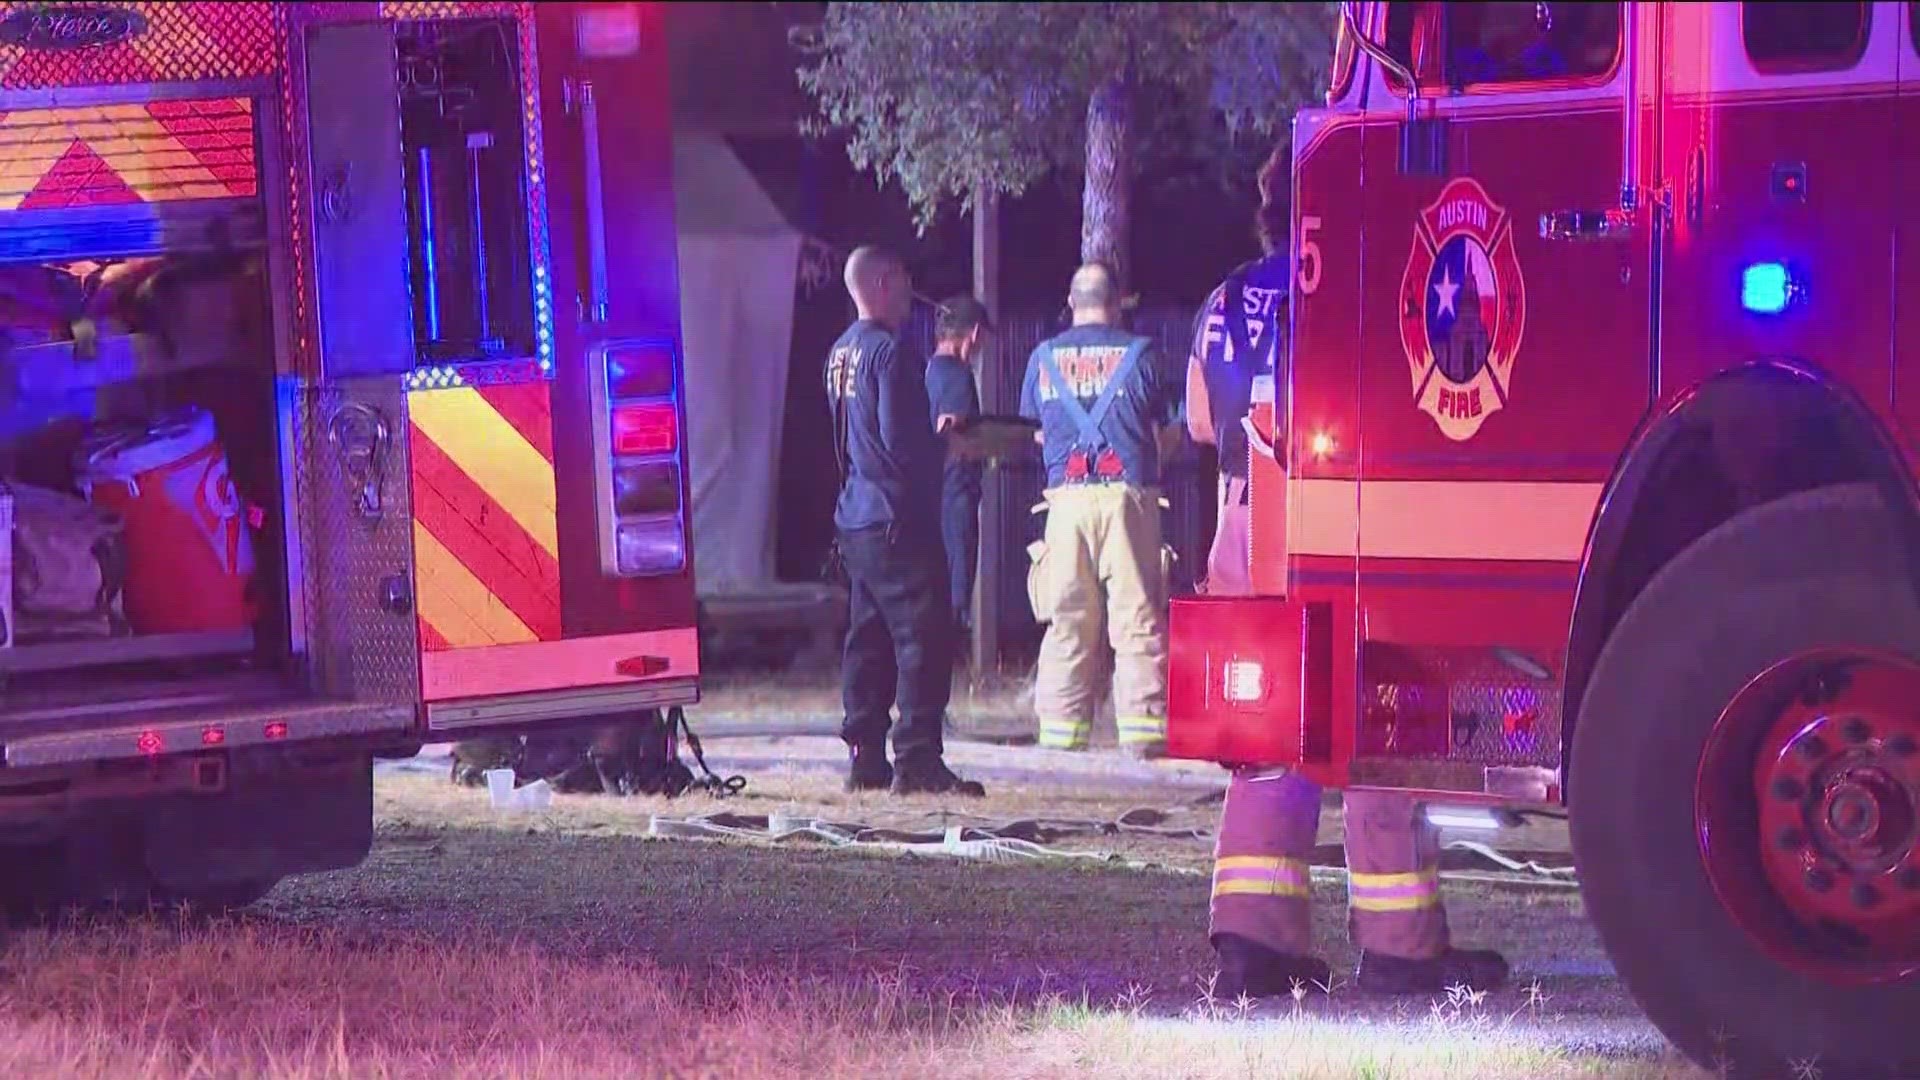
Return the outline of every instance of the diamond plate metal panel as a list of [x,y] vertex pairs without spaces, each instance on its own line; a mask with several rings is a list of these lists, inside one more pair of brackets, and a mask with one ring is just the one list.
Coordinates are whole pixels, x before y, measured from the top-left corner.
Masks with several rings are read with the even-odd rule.
[[409,20],[499,16],[523,17],[532,4],[510,0],[401,0],[401,2],[381,2],[380,9],[382,18]]
[[[318,687],[324,692],[363,702],[415,704],[419,694],[418,643],[412,604],[412,540],[408,477],[406,399],[399,380],[388,377],[352,380],[303,392],[296,440],[306,562],[305,592],[312,626],[310,654]],[[343,456],[330,437],[329,426],[342,409],[357,404],[373,408],[388,430],[378,486],[378,517],[363,515],[359,508],[362,485],[348,475]]]
[[1490,649],[1413,649],[1369,643],[1364,653],[1360,743],[1364,755],[1411,761],[1441,761],[1494,765],[1557,766],[1562,747],[1562,694],[1558,679],[1538,679],[1499,659]]
[[[0,89],[31,89],[250,78],[269,75],[279,67],[279,52],[275,47],[275,27],[282,4],[237,1],[233,2],[147,2],[104,5],[134,12],[144,22],[145,30],[121,43],[80,49],[27,49],[17,45],[0,45]],[[36,3],[0,3],[0,17],[43,5]]]

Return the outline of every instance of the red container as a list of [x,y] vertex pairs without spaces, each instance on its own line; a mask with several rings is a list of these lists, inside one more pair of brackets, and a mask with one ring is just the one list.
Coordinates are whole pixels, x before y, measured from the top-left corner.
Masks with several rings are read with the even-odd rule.
[[1275,597],[1189,597],[1174,598],[1170,611],[1168,756],[1230,765],[1293,766],[1328,762],[1331,751],[1331,611],[1326,604],[1302,604]]
[[252,624],[256,610],[250,594],[254,564],[250,533],[210,414],[196,409],[148,429],[94,440],[86,447],[81,479],[91,502],[123,517],[128,557],[123,606],[134,631],[141,634],[240,630]]

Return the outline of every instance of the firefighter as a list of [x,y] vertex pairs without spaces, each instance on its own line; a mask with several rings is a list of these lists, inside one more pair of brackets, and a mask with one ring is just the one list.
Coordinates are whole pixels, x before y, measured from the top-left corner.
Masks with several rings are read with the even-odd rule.
[[1037,346],[1028,363],[1021,396],[1021,415],[1038,422],[1047,479],[1045,539],[1035,547],[1028,588],[1036,619],[1048,625],[1040,650],[1034,695],[1042,747],[1075,750],[1087,748],[1106,644],[1113,648],[1112,696],[1122,750],[1149,759],[1164,753],[1166,729],[1166,577],[1159,506],[1160,426],[1177,422],[1177,385],[1160,375],[1154,343],[1117,327],[1121,297],[1108,269],[1092,263],[1076,271],[1069,292],[1073,327]]
[[[943,762],[943,725],[951,687],[951,630],[937,504],[943,455],[928,414],[925,363],[897,334],[910,311],[912,293],[907,270],[894,254],[865,246],[849,256],[844,277],[859,317],[834,343],[825,375],[843,481],[834,513],[838,549],[848,577],[850,606],[842,669],[843,737],[850,750],[848,791],[889,789],[896,793],[984,795],[983,785],[959,778]],[[901,720],[892,730],[894,762],[885,755],[891,712],[897,703]]]
[[[958,296],[943,303],[936,323],[936,349],[926,368],[931,411],[938,435],[947,435],[964,429],[980,417],[980,404],[972,368],[993,329],[984,305],[972,296]],[[979,508],[982,496],[982,465],[950,456],[944,471],[941,501],[941,527],[947,562],[949,591],[957,644],[965,640],[970,628],[971,600],[979,550]]]
[[[1322,799],[1320,787],[1288,770],[1236,768],[1231,778],[1216,846],[1209,933],[1219,964],[1214,993],[1226,998],[1284,995],[1297,985],[1328,987],[1330,967],[1311,953],[1309,856],[1315,846]],[[1284,361],[1286,305],[1291,265],[1283,247],[1288,227],[1286,207],[1274,200],[1288,176],[1285,152],[1277,148],[1258,176],[1262,204],[1256,221],[1264,257],[1234,270],[1211,295],[1197,327],[1188,369],[1187,426],[1193,440],[1220,446],[1220,515],[1204,591],[1218,596],[1251,593],[1247,495],[1247,444],[1240,421],[1250,410],[1253,379]],[[1457,985],[1486,990],[1505,982],[1508,967],[1499,953],[1452,948],[1438,886],[1439,843],[1419,804],[1399,793],[1351,792],[1345,796],[1346,859],[1349,871],[1349,935],[1361,952],[1355,980],[1362,989],[1383,992],[1438,992]],[[1288,383],[1276,377],[1276,393]]]

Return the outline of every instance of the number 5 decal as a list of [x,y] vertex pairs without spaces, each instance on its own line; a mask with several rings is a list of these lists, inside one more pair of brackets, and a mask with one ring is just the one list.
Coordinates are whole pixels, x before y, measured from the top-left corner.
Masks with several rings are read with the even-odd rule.
[[1300,219],[1300,247],[1298,255],[1298,285],[1302,296],[1310,296],[1316,292],[1322,276],[1322,264],[1319,246],[1313,237],[1322,224],[1319,216],[1303,215]]

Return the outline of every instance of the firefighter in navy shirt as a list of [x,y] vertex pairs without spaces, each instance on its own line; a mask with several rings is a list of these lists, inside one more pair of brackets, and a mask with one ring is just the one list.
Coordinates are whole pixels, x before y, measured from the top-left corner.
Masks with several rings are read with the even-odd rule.
[[[1288,995],[1296,986],[1328,986],[1329,966],[1313,955],[1310,918],[1311,884],[1307,860],[1316,845],[1322,794],[1318,785],[1286,769],[1235,768],[1231,777],[1217,840],[1208,932],[1220,964],[1214,994],[1228,998]],[[1188,366],[1187,426],[1194,441],[1219,445],[1222,476],[1220,516],[1204,591],[1212,595],[1249,595],[1248,450],[1241,420],[1249,413],[1254,378],[1276,377],[1276,416],[1285,418],[1286,298],[1291,265],[1284,248],[1288,210],[1274,198],[1289,175],[1286,152],[1276,149],[1259,176],[1262,204],[1257,222],[1265,257],[1234,270],[1211,296],[1201,316]],[[1355,980],[1362,989],[1385,992],[1438,992],[1457,985],[1486,990],[1505,982],[1508,967],[1496,952],[1453,949],[1439,891],[1437,834],[1416,801],[1396,792],[1351,792],[1344,799],[1350,937],[1362,952]]]
[[[850,608],[842,671],[844,720],[841,734],[850,751],[849,791],[891,789],[897,794],[934,793],[985,794],[981,785],[956,777],[943,761],[943,724],[951,686],[951,632],[938,521],[943,452],[928,415],[924,361],[896,335],[911,306],[911,286],[905,267],[893,254],[863,247],[849,256],[844,279],[859,316],[832,347],[825,376],[843,479],[834,514],[838,547],[849,578]],[[901,719],[893,731],[893,763],[885,755],[891,712],[897,703]]]
[[[943,436],[965,429],[979,418],[981,409],[972,364],[983,351],[992,327],[984,306],[972,296],[958,296],[943,303],[936,324],[936,347],[926,371],[930,410],[937,433]],[[982,465],[950,456],[944,470],[941,499],[941,527],[947,562],[949,591],[957,647],[970,627],[971,600],[979,550],[979,510],[982,494]]]
[[1161,375],[1152,341],[1118,328],[1119,298],[1116,285],[1106,268],[1088,264],[1074,274],[1069,297],[1073,327],[1039,345],[1031,355],[1023,384],[1020,413],[1039,422],[1047,485],[1045,539],[1034,546],[1028,593],[1037,620],[1047,624],[1036,675],[1035,698],[1042,747],[1075,750],[1087,747],[1097,694],[1093,682],[1109,643],[1114,653],[1112,692],[1121,747],[1139,757],[1164,754],[1166,726],[1166,567],[1159,504],[1160,441],[1178,413],[1177,383]]

